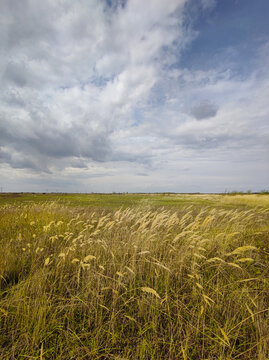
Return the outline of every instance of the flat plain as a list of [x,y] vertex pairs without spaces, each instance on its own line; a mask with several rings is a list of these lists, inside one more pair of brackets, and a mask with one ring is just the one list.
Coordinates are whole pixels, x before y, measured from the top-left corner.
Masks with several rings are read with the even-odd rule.
[[49,360],[92,359],[253,359],[264,360],[269,358],[269,198],[266,194],[238,194],[234,195],[192,194],[2,194],[0,194],[0,358],[4,360],[15,359],[45,359]]

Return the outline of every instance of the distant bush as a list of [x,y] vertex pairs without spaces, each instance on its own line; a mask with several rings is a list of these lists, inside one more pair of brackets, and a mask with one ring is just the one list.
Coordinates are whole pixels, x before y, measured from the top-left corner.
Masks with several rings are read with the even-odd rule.
[[269,195],[269,190],[261,190],[260,193],[261,194],[265,195]]

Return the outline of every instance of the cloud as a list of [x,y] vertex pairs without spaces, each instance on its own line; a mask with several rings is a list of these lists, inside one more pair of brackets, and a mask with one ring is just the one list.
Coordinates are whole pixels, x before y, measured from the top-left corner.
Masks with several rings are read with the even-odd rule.
[[[2,60],[2,95],[0,101],[0,114],[3,146],[8,146],[6,151],[13,151],[39,165],[31,168],[47,171],[59,164],[58,159],[62,158],[61,167],[69,162],[75,166],[77,159],[102,162],[112,160],[120,161],[133,158],[131,154],[124,154],[117,150],[110,140],[111,135],[132,122],[130,115],[136,106],[145,106],[149,98],[151,90],[158,81],[160,69],[168,63],[163,47],[171,47],[182,36],[184,31],[181,25],[185,0],[172,0],[168,5],[161,1],[148,1],[146,5],[141,1],[132,1],[108,7],[105,2],[93,3],[83,0],[75,4],[71,1],[56,2],[50,1],[46,2],[26,0],[9,2],[3,1],[1,20],[2,28],[0,40],[6,55]],[[4,158],[12,166],[16,166],[11,155]]]
[[[58,184],[63,176],[66,180],[65,186],[72,190],[72,179],[86,187],[88,178],[100,190],[120,191],[121,184],[125,184],[127,192],[130,184],[140,190],[155,188],[155,178],[161,179],[156,186],[165,189],[165,183],[175,190],[179,174],[187,179],[184,169],[188,169],[189,179],[196,176],[194,168],[200,168],[201,161],[220,161],[238,156],[237,161],[254,161],[260,157],[260,163],[265,163],[266,138],[268,134],[268,92],[269,76],[266,64],[268,57],[268,44],[262,44],[257,50],[253,67],[243,74],[235,72],[238,49],[229,48],[219,52],[217,58],[223,60],[221,65],[210,58],[198,68],[193,69],[181,63],[182,54],[192,47],[194,39],[199,40],[199,31],[193,28],[193,22],[189,21],[191,0],[152,0],[106,1],[92,2],[85,0],[73,1],[3,0],[1,5],[0,24],[0,43],[4,53],[0,60],[0,162],[7,179],[21,177],[29,186],[44,177],[48,183]],[[195,4],[196,16],[207,16],[217,3],[211,0],[202,0]]]
[[215,104],[211,103],[209,100],[203,100],[196,104],[191,108],[190,114],[196,118],[197,120],[201,120],[213,117],[217,114],[218,108]]
[[215,7],[216,5],[216,0],[201,0],[201,2],[203,9],[211,9]]

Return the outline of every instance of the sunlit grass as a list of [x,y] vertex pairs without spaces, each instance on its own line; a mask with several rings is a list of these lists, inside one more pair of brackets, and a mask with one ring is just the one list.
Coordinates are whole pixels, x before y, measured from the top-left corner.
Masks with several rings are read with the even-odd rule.
[[[52,202],[24,204],[20,203],[3,205],[0,209],[0,234],[1,238],[0,259],[1,294],[0,301],[0,359],[215,359],[267,359],[269,335],[269,249],[268,245],[269,225],[269,211],[266,202],[259,202],[259,197],[246,208],[241,208],[236,201],[231,209],[219,206],[227,201],[225,197],[215,198],[216,206],[187,205],[157,208],[145,201],[139,206],[114,209],[82,206],[72,207],[59,202]],[[238,202],[253,201],[246,197]]]

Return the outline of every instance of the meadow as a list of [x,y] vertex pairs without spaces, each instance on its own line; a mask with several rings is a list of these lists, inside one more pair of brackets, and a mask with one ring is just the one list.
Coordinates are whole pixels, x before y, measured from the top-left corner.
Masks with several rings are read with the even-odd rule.
[[80,359],[115,359],[119,360],[144,359],[205,359],[215,360],[252,359],[265,360],[269,358],[269,196],[265,194],[235,195],[129,194],[0,194],[0,360],[23,359],[63,360]]

